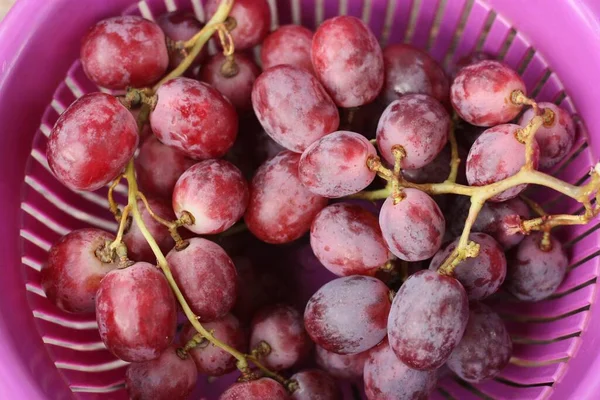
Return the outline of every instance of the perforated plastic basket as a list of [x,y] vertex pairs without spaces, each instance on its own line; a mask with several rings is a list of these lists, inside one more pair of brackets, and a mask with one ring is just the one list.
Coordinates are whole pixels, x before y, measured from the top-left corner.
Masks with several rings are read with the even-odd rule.
[[[185,8],[195,11],[200,19],[205,19],[200,0],[155,0],[137,3],[129,0],[20,0],[0,27],[0,256],[0,399],[123,399],[127,397],[122,385],[125,364],[108,353],[98,338],[94,317],[65,314],[47,302],[39,283],[39,271],[51,243],[70,230],[90,225],[112,230],[116,226],[106,207],[105,192],[75,194],[59,184],[49,172],[45,156],[46,137],[61,111],[80,95],[99,89],[87,80],[77,60],[81,36],[91,24],[103,18],[123,13],[138,14],[151,19],[170,9]],[[588,0],[271,0],[274,27],[289,23],[301,23],[312,28],[326,18],[347,13],[366,20],[383,44],[405,41],[426,49],[445,66],[479,48],[497,56],[520,71],[531,94],[541,101],[552,101],[581,116],[588,130],[580,124],[578,140],[566,162],[555,167],[553,174],[572,183],[583,183],[600,147],[600,92],[597,87],[600,64],[600,1]],[[591,399],[600,398],[600,358],[597,344],[600,331],[600,312],[596,304],[600,221],[562,231],[571,259],[569,274],[553,298],[539,303],[498,302],[495,306],[506,320],[515,344],[513,361],[497,378],[473,387],[449,377],[442,379],[432,398],[567,399]],[[579,205],[554,193],[540,191],[537,198],[551,211],[577,212]]]

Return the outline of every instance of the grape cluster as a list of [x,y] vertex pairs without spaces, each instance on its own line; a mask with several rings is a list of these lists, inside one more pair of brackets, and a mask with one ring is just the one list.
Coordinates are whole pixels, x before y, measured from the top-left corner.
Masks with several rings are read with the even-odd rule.
[[[95,312],[101,339],[114,356],[131,363],[126,372],[126,386],[132,399],[187,399],[201,374],[217,378],[238,369],[241,377],[219,399],[341,400],[339,381],[364,379],[364,392],[369,400],[425,399],[435,386],[438,369],[445,365],[460,378],[474,383],[496,376],[509,362],[513,344],[502,319],[482,301],[502,289],[523,301],[540,301],[557,291],[567,271],[568,256],[550,228],[575,221],[577,216],[549,216],[522,193],[530,183],[543,184],[551,178],[537,170],[551,168],[569,155],[575,139],[574,121],[564,109],[528,98],[523,81],[513,69],[487,54],[475,53],[452,67],[452,80],[432,56],[407,44],[393,44],[382,49],[370,29],[359,19],[345,15],[326,20],[316,31],[290,24],[270,32],[270,9],[267,0],[208,0],[206,24],[187,12],[171,12],[152,22],[139,17],[112,17],[96,23],[82,40],[81,61],[88,78],[99,86],[124,92],[86,94],[69,106],[53,127],[47,147],[48,164],[58,180],[71,189],[93,191],[111,183],[108,202],[120,226],[116,233],[89,228],[70,232],[53,245],[42,271],[42,286],[49,300],[67,313]],[[565,186],[586,208],[581,224],[597,213],[587,198],[600,187],[600,178],[594,175],[586,188]],[[292,287],[304,285],[295,268],[328,277],[320,287],[301,288],[310,298],[298,300]],[[122,178],[129,183],[128,205],[116,205],[111,192]],[[212,37],[218,39],[219,53],[210,56],[201,46]],[[261,68],[244,52],[260,44]],[[298,258],[304,248],[311,249],[311,267]],[[177,326],[182,311],[189,321]]]

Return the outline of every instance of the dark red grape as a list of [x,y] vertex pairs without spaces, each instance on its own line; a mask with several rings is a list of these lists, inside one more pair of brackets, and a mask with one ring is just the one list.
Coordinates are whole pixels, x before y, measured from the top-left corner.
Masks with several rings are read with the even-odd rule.
[[487,128],[469,124],[461,120],[455,121],[455,135],[458,143],[468,149],[472,146],[475,141]]
[[421,168],[434,160],[447,143],[450,129],[450,118],[447,112],[441,104],[431,96],[416,94],[403,96],[389,105],[382,115],[377,128],[377,142],[379,150],[382,156],[389,164],[394,165],[395,159],[391,148],[396,145],[401,145],[406,152],[406,156],[402,158],[401,168],[412,169]]
[[[231,34],[236,50],[243,50],[251,48],[260,43],[267,35],[270,29],[271,23],[271,12],[267,0],[235,0],[232,8],[228,16],[235,20],[236,25]],[[211,17],[216,11],[222,0],[207,0],[205,5],[208,16]]]
[[439,207],[429,195],[417,189],[407,188],[402,190],[405,197],[398,204],[394,204],[394,199],[390,196],[384,203],[379,214],[379,223],[386,243],[391,252],[399,258],[406,261],[421,261],[432,257],[441,247],[445,229],[445,219]]
[[[204,27],[204,24],[197,19],[194,14],[188,11],[176,10],[162,15],[157,18],[156,22],[168,38],[175,42],[180,41],[186,41],[190,39]],[[172,50],[169,55],[170,63],[170,68],[174,69],[182,62],[185,57],[182,51]],[[208,56],[208,46],[204,46],[192,65],[199,64]]]
[[177,311],[175,299],[168,282],[160,270],[154,265],[143,262],[139,262],[127,268],[114,270],[107,274],[101,282],[96,298],[96,317],[100,336],[105,345],[113,354],[124,361],[137,362],[142,362],[156,359],[169,347],[176,333],[176,325]]
[[171,199],[174,187],[177,180],[186,170],[196,163],[195,161],[186,157],[184,153],[175,148],[167,146],[161,143],[154,135],[146,139],[140,147],[140,150],[135,163],[137,180],[141,190],[147,195],[155,196],[166,199]]
[[237,276],[234,264],[224,250],[217,244],[202,238],[190,238],[188,247],[182,250],[172,249],[166,256],[175,280],[188,302],[193,312],[203,321],[212,321],[224,317],[231,309],[235,302],[237,291]]
[[371,157],[375,157],[377,152],[373,145],[363,136],[357,133],[348,131],[336,131],[316,141],[305,150],[299,164],[299,177],[303,184],[313,193],[330,198],[337,198],[354,194],[364,189],[371,184],[375,177],[375,172],[370,170],[367,165],[367,160]]
[[512,102],[512,94],[516,89],[526,93],[526,88],[524,82],[517,73],[504,63],[492,60],[484,60],[465,67],[459,71],[450,89],[450,96],[452,104],[457,113],[468,123],[479,126],[491,126],[506,123],[515,118],[522,109],[522,105],[518,105]]
[[383,86],[384,78],[384,69],[382,51],[375,37],[367,25],[357,18],[352,16],[339,16],[327,20],[320,25],[313,37],[311,57],[316,75],[330,94],[337,105],[344,108],[357,107],[372,102],[379,94]]
[[524,235],[520,233],[514,233],[511,228],[521,220],[525,220],[530,218],[530,214],[529,209],[525,202],[516,196],[515,198],[499,203],[485,203],[478,216],[473,226],[473,231],[482,232],[486,233],[491,236],[506,250],[511,248],[523,241]]
[[382,343],[372,350],[364,368],[364,376],[365,392],[368,400],[427,400],[430,394],[435,387],[436,381],[436,371],[422,371],[411,369],[397,358],[387,342]]
[[[127,248],[127,254],[130,259],[137,261],[145,261],[151,263],[156,262],[156,257],[135,221],[131,221],[131,225],[124,235],[123,240]],[[138,199],[138,206],[143,221],[146,227],[156,241],[163,253],[166,253],[172,249],[175,243],[168,230],[165,226],[155,220],[148,212],[143,202]],[[174,220],[175,216],[170,204],[162,200],[149,198],[148,202],[152,211],[161,218],[168,220]]]
[[102,279],[107,273],[117,267],[117,263],[110,262],[106,263],[101,261],[96,255],[96,251],[110,244],[115,238],[112,234],[95,228],[87,228],[73,231],[63,237],[50,248],[47,261],[42,267],[40,274],[41,284],[48,299],[62,310],[70,312],[92,312],[95,308],[95,298]]
[[393,302],[388,321],[388,337],[390,345],[399,360],[411,368],[419,370],[435,370],[444,364],[461,339],[467,324],[469,313],[467,294],[462,286],[456,279],[428,270],[423,270],[411,275],[400,288]]
[[182,359],[177,355],[175,346],[169,346],[156,360],[130,364],[126,372],[125,381],[130,399],[137,400],[185,400],[195,387],[198,377],[198,373],[192,358]]
[[257,313],[252,320],[250,344],[251,349],[257,348],[262,341],[266,342],[270,348],[270,352],[266,355],[260,358],[261,362],[268,368],[277,371],[287,369],[292,367],[305,358],[310,350],[312,343],[304,328],[302,314],[292,307],[287,305],[280,304],[264,308]]
[[96,84],[111,89],[124,89],[129,86],[136,87],[144,87],[153,84],[166,72],[169,62],[169,58],[166,43],[165,35],[158,25],[139,16],[118,16],[100,21],[89,30],[83,40],[80,55],[83,68],[87,76]]
[[361,276],[351,276],[336,279],[326,284],[317,291],[308,302],[304,314],[304,322],[306,330],[316,344],[328,350],[341,354],[351,354],[365,351],[375,346],[385,337],[388,314],[390,306],[389,290],[385,284],[379,280],[371,277]]
[[383,100],[388,104],[406,94],[425,94],[433,97],[443,104],[449,104],[449,89],[450,85],[447,76],[439,64],[427,53],[408,44],[393,44],[386,47],[383,51],[383,55],[385,70],[385,81],[382,93]]
[[276,381],[269,378],[259,378],[261,379],[245,382],[235,383],[220,396],[218,400],[289,400],[291,399],[288,393],[284,387]]
[[313,194],[303,186],[298,177],[298,165],[301,155],[285,150],[266,162],[258,169],[250,185],[250,198],[248,207],[244,218],[249,230],[259,239],[268,243],[286,243],[297,239],[309,231],[312,221],[318,212],[327,205],[327,199]]
[[315,218],[312,224],[310,236],[311,246],[315,255],[326,268],[338,276],[361,275],[372,275],[390,259],[391,255],[385,244],[377,218],[371,213],[358,205],[346,203],[337,203],[324,208]]
[[252,92],[252,102],[254,110],[262,126],[270,137],[284,147],[295,152],[302,152],[315,141],[336,130],[339,125],[339,113],[334,103],[316,78],[305,70],[288,65],[278,65],[267,70],[260,75],[255,82]]
[[206,160],[196,164],[187,170],[178,180],[174,188],[172,202],[176,216],[180,218],[185,211],[191,213],[194,219],[194,223],[185,227],[191,231],[200,234],[213,234],[220,233],[230,228],[243,216],[248,202],[249,194],[248,185],[241,173],[233,164],[223,160]]
[[311,370],[304,370],[293,375],[290,379],[296,381],[298,385],[298,387],[291,395],[292,400],[342,400],[342,394],[335,380],[325,372],[317,369]]
[[256,65],[254,61],[242,53],[236,53],[232,65],[222,53],[217,53],[208,60],[202,67],[199,75],[199,79],[209,84],[215,88],[231,101],[232,104],[239,110],[244,111],[252,108],[251,97],[253,84],[260,73],[260,68]]
[[285,64],[304,69],[312,73],[313,69],[311,58],[311,49],[313,36],[313,32],[303,26],[297,25],[285,25],[281,26],[266,37],[262,44],[260,54],[263,69],[267,69],[277,65]]
[[[488,129],[479,136],[469,151],[466,163],[466,175],[470,186],[482,186],[503,180],[518,173],[526,163],[526,146],[517,139],[516,135],[521,126],[514,124],[502,124]],[[521,184],[506,190],[492,197],[491,201],[501,202],[515,197],[526,188],[527,184]],[[533,153],[532,157],[533,167],[537,168],[539,160],[539,146],[533,141]]]
[[[193,349],[188,350],[188,354],[195,364],[199,373],[205,374],[211,376],[221,376],[235,370],[237,360],[229,353],[211,344],[205,340]],[[203,327],[211,332],[215,338],[241,352],[247,352],[247,340],[237,318],[228,313],[225,317],[215,321],[203,323]],[[185,324],[181,336],[184,344],[191,339],[198,333],[190,323]]]
[[234,107],[219,91],[204,83],[187,78],[179,78],[171,79],[157,90],[158,101],[150,116],[150,123],[154,133],[162,143],[180,150],[190,157],[197,159],[217,158],[223,156],[233,144],[237,136],[238,124],[238,118]]
[[521,300],[528,301],[537,301],[542,300],[552,295],[563,281],[569,262],[568,256],[561,243],[555,238],[551,236],[551,249],[547,251],[540,250],[542,233],[533,233],[525,238],[516,249],[513,259],[509,263],[505,287],[508,291]]
[[479,382],[493,377],[507,365],[512,353],[512,341],[504,323],[498,314],[486,305],[473,301],[470,305],[469,320],[462,339],[449,358],[446,365],[462,379],[472,382]]
[[446,145],[433,161],[422,167],[417,169],[404,169],[401,171],[403,176],[409,181],[415,183],[440,183],[448,179],[450,172],[450,167],[451,153],[450,148]]
[[[552,111],[554,115],[550,122],[546,122],[535,132],[535,137],[540,149],[540,159],[539,164],[540,168],[547,169],[552,167],[561,161],[572,149],[575,139],[575,125],[571,117],[568,112],[552,103],[546,102],[541,102],[537,105],[542,109],[548,109]],[[530,108],[524,112],[519,122],[520,125],[525,126],[535,115],[534,109]]]
[[139,138],[136,120],[128,110],[115,97],[98,92],[84,95],[69,106],[63,114],[59,117],[50,134],[47,146],[47,157],[50,168],[58,180],[70,189],[92,191],[100,188],[115,178],[121,172],[136,150]]
[[340,379],[357,379],[362,378],[364,366],[372,350],[372,349],[362,352],[354,354],[338,354],[327,350],[317,345],[315,359],[318,365],[334,377]]
[[[480,248],[477,256],[473,258],[468,258],[459,263],[455,268],[453,275],[464,287],[470,300],[481,300],[495,293],[505,280],[507,267],[506,258],[500,245],[490,236],[484,233],[475,233],[469,234],[469,240],[479,244]],[[456,248],[459,241],[459,237],[434,256],[430,264],[429,269],[433,271],[437,271],[447,258]]]

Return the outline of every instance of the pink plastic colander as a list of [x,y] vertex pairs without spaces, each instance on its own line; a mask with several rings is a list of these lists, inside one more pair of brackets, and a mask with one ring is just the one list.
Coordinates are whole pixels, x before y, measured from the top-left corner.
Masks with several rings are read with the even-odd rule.
[[[0,245],[2,264],[0,268],[0,400],[80,399],[126,399],[123,381],[125,363],[115,359],[104,347],[98,336],[94,315],[79,316],[61,312],[46,299],[39,282],[39,271],[50,245],[70,230],[90,225],[109,230],[117,228],[107,209],[105,190],[94,193],[74,193],[56,181],[49,170],[45,155],[46,138],[57,117],[74,99],[85,93],[99,90],[85,76],[78,61],[80,40],[87,28],[100,19],[122,13],[142,15],[150,20],[168,10],[181,8],[193,10],[201,20],[205,18],[201,0],[150,0],[137,3],[130,0],[20,0],[0,27]],[[585,121],[587,130],[580,124],[577,143],[567,160],[554,168],[553,175],[577,184],[584,182],[599,150],[600,114],[600,92],[596,87],[600,65],[600,1],[588,0],[271,0],[274,26],[297,22],[314,29],[322,20],[343,13],[364,19],[383,44],[405,41],[427,50],[446,67],[473,50],[483,50],[507,62],[521,73],[530,93],[540,101],[553,101]],[[598,229],[600,221],[594,220],[591,224],[560,231],[572,257],[569,273],[555,295],[546,301],[535,303],[498,302],[493,306],[504,316],[515,343],[512,363],[496,378],[478,385],[468,385],[449,376],[441,380],[433,399],[595,399],[600,397],[600,357],[597,344],[600,336],[600,311],[595,303],[600,250]],[[555,193],[539,190],[537,197],[549,211],[578,212],[579,205]],[[212,399],[207,382],[201,382],[199,392]]]

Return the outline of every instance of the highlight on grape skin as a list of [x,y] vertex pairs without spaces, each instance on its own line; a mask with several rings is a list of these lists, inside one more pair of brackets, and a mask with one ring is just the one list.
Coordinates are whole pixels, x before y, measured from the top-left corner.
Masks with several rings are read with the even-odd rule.
[[[341,399],[351,385],[364,383],[360,395],[370,400],[427,398],[445,373],[474,384],[503,375],[503,368],[518,362],[507,327],[495,310],[477,301],[494,304],[511,295],[510,305],[547,300],[570,289],[568,225],[585,225],[599,215],[600,163],[576,186],[558,179],[574,148],[581,123],[563,107],[528,97],[525,82],[514,69],[487,53],[457,54],[442,64],[424,50],[391,41],[382,51],[375,34],[360,19],[347,15],[327,19],[313,31],[295,24],[271,29],[271,9],[267,0],[208,0],[205,21],[184,10],[155,15],[156,23],[137,17],[117,17],[98,22],[82,41],[81,63],[90,81],[111,91],[85,94],[64,110],[50,134],[46,151],[50,170],[70,191],[99,191],[88,196],[96,209],[108,186],[107,203],[116,223],[114,229],[83,228],[83,219],[64,226],[75,229],[52,245],[39,277],[49,306],[54,313],[95,313],[101,341],[111,354],[131,365],[123,371],[129,397],[144,399],[187,399],[193,394],[222,400]],[[534,186],[571,198],[580,215],[558,214],[565,209],[559,200],[552,204]],[[139,35],[119,23],[143,29]],[[116,34],[124,43],[106,42]]]

